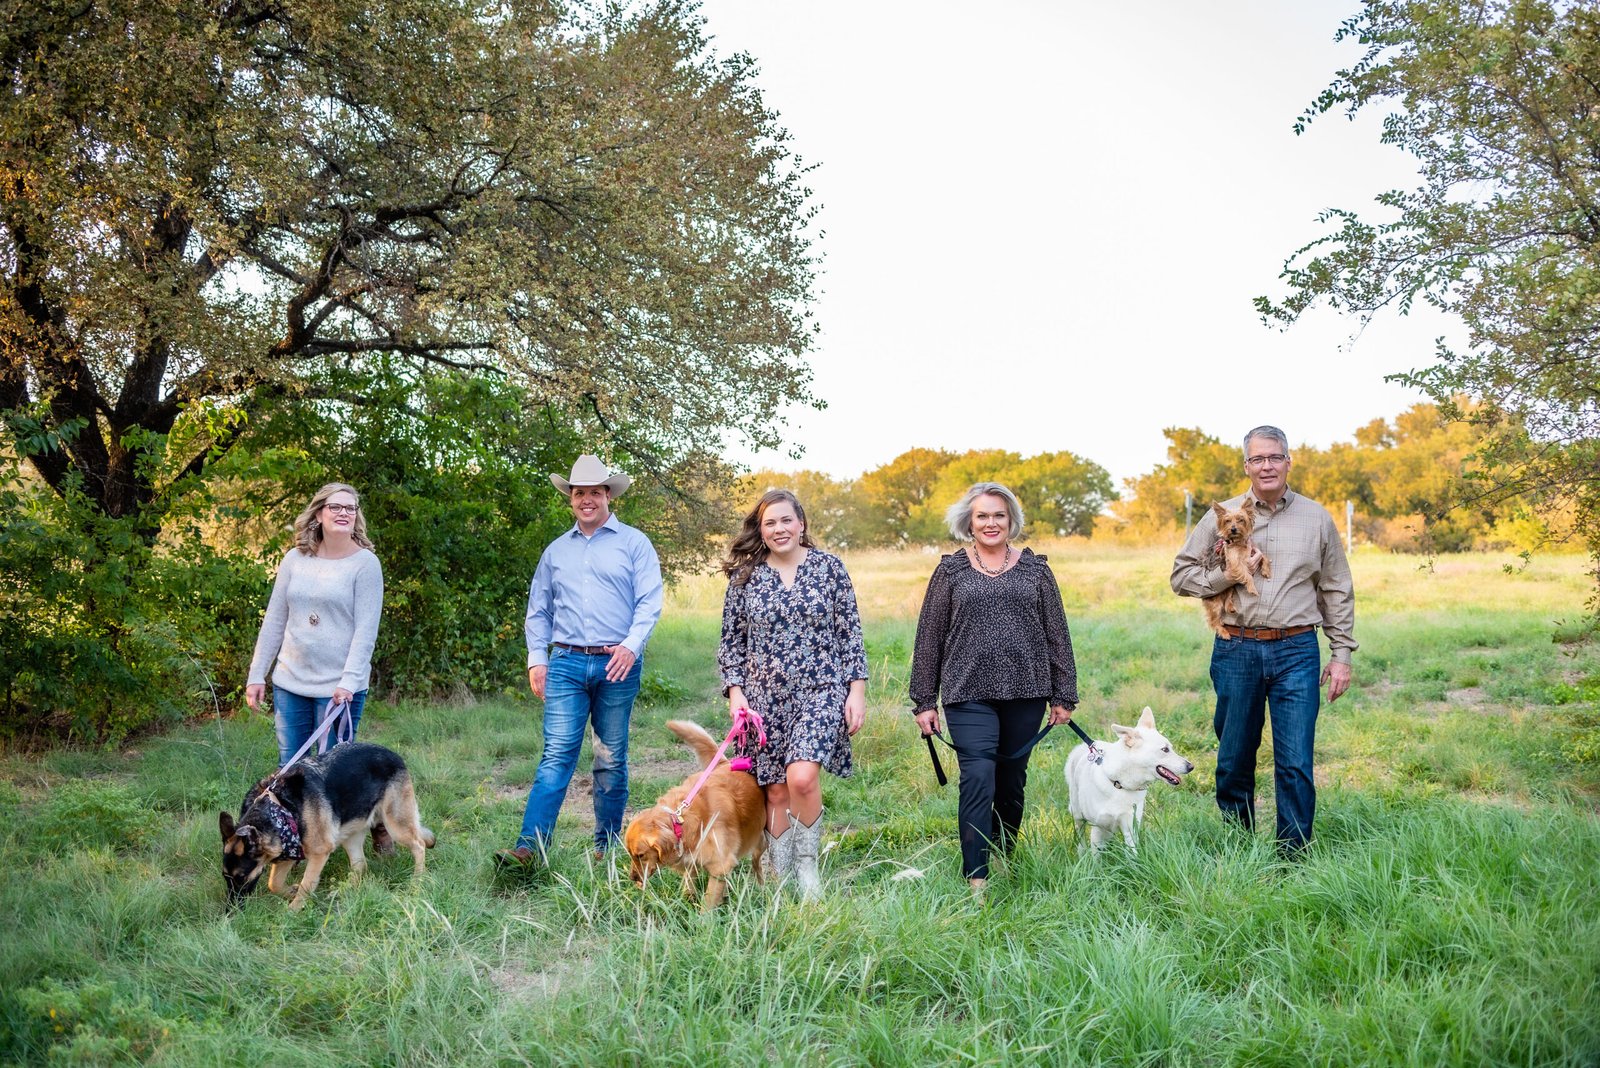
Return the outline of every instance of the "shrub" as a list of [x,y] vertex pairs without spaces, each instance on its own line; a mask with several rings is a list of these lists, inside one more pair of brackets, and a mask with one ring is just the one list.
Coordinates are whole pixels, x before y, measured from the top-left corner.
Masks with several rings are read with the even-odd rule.
[[108,847],[115,851],[134,851],[151,839],[156,824],[150,801],[117,783],[100,780],[68,781],[54,788],[39,807],[33,839],[43,851],[55,854],[88,847]]

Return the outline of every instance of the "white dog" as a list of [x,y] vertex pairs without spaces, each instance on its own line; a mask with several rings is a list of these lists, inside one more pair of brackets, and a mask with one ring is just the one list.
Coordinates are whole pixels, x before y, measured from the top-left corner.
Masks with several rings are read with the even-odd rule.
[[1142,820],[1147,787],[1159,777],[1174,786],[1181,784],[1181,776],[1194,770],[1192,762],[1173,751],[1168,739],[1156,730],[1152,710],[1146,706],[1135,728],[1112,724],[1119,740],[1114,743],[1097,743],[1098,762],[1090,758],[1088,745],[1080,744],[1069,753],[1064,770],[1069,790],[1069,807],[1076,835],[1086,823],[1089,827],[1089,843],[1097,850],[1103,849],[1113,830],[1120,830],[1130,851],[1136,851],[1137,829]]

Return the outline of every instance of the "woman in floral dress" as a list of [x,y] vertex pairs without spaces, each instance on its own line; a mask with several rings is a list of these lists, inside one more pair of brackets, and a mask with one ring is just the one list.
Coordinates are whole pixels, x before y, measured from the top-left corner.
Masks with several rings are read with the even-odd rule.
[[755,759],[756,780],[764,788],[767,811],[767,855],[780,879],[793,875],[805,899],[818,897],[821,890],[817,861],[822,825],[821,769],[844,778],[852,773],[850,737],[862,727],[865,711],[866,659],[858,610],[850,578],[839,558],[816,548],[806,529],[804,510],[792,491],[774,490],[765,494],[745,519],[722,567],[730,579],[724,606],[719,665],[731,712],[746,706],[764,717],[768,742]]

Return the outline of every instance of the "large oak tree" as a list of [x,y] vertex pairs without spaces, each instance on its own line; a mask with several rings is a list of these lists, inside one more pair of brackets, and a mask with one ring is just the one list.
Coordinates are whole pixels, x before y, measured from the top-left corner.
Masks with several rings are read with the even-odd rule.
[[560,408],[664,470],[685,456],[714,454],[728,428],[770,446],[784,405],[808,402],[813,267],[804,172],[754,85],[749,58],[712,56],[693,5],[668,1],[615,11],[528,0],[4,0],[0,21],[0,398],[10,443],[57,490],[78,489],[108,516],[135,515],[163,488],[230,447],[256,408],[284,397],[313,399],[334,378],[309,372],[376,357],[507,374],[526,387],[531,406]]

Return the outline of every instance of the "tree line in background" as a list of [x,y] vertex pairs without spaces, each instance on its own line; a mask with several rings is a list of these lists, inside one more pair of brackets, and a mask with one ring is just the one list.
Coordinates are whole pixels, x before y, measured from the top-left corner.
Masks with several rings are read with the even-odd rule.
[[821,543],[841,549],[866,549],[947,542],[950,537],[944,521],[945,509],[974,482],[998,481],[1010,486],[1022,503],[1029,537],[1089,536],[1103,507],[1117,496],[1105,468],[1064,451],[1027,457],[1004,450],[976,450],[960,453],[916,447],[857,478],[841,480],[816,471],[758,471],[744,477],[729,507],[745,507],[768,488],[782,487],[794,490],[805,508],[810,532]]
[[[1192,496],[1194,520],[1213,502],[1234,497],[1248,487],[1240,442],[1225,442],[1196,428],[1167,428],[1168,462],[1124,482],[1124,494],[1115,493],[1104,467],[1064,451],[1029,457],[1001,450],[947,451],[915,448],[854,479],[840,480],[815,471],[756,471],[741,484],[750,499],[771,487],[791,487],[803,502],[813,536],[836,548],[861,549],[949,543],[944,511],[972,483],[997,480],[1013,489],[1025,511],[1028,537],[1084,536],[1137,545],[1167,545],[1182,537],[1187,520],[1185,493]],[[1503,496],[1490,500],[1469,491],[1485,436],[1472,421],[1446,419],[1437,404],[1418,404],[1390,420],[1375,419],[1355,431],[1354,441],[1323,448],[1295,446],[1290,486],[1327,506],[1343,528],[1345,501],[1354,505],[1354,541],[1405,553],[1507,548],[1523,552],[1551,544],[1571,534],[1571,515],[1529,498]]]
[[[1406,552],[1506,549],[1524,552],[1566,541],[1574,533],[1571,510],[1532,495],[1486,498],[1471,491],[1472,477],[1481,470],[1485,434],[1475,423],[1447,417],[1438,405],[1422,402],[1389,420],[1375,419],[1354,431],[1354,440],[1322,448],[1294,445],[1289,486],[1326,506],[1344,530],[1346,501],[1354,507],[1353,542]],[[1168,442],[1168,462],[1126,482],[1127,495],[1097,527],[1097,532],[1122,541],[1163,542],[1180,535],[1185,525],[1185,490],[1192,494],[1196,521],[1204,508],[1242,492],[1248,483],[1243,468],[1242,441],[1222,441],[1195,428],[1169,428],[1164,432]]]

